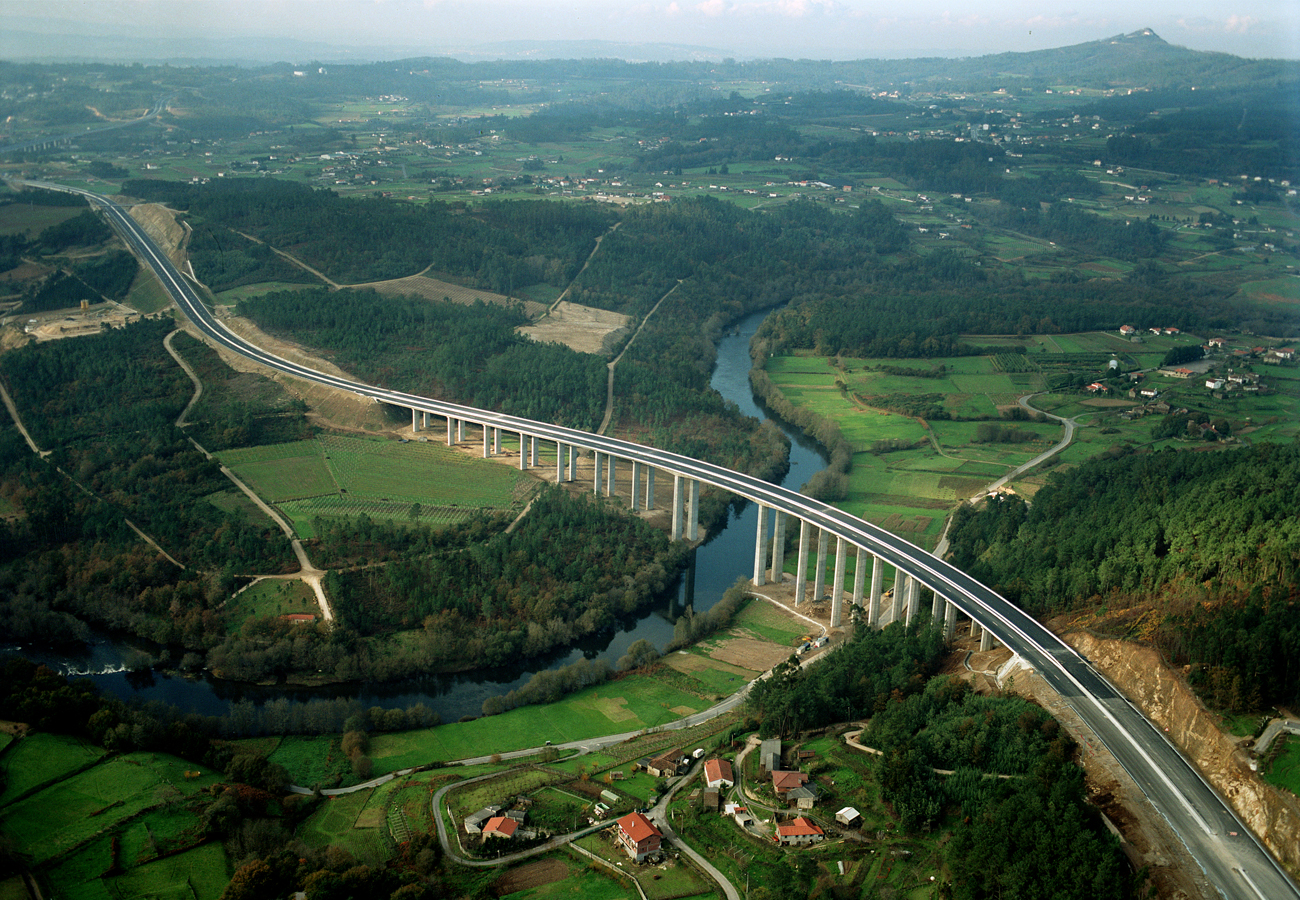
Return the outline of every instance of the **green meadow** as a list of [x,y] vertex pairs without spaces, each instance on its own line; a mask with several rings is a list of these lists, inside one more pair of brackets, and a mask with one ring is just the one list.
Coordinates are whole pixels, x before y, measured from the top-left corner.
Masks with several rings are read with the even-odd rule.
[[315,517],[349,517],[365,514],[376,520],[443,526],[467,520],[482,509],[508,509],[517,507],[528,483],[514,467],[479,460],[434,441],[401,441],[326,434],[310,440],[224,451],[217,456],[260,496],[287,514],[301,538],[313,537],[311,522]]

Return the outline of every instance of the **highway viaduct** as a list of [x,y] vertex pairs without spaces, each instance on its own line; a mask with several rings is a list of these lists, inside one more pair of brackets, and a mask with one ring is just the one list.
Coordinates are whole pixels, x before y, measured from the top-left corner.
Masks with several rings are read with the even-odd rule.
[[[879,621],[883,564],[896,570],[895,598],[909,621],[916,616],[920,586],[929,587],[935,596],[932,612],[951,635],[958,614],[971,618],[986,646],[995,639],[1010,648],[1054,688],[1122,765],[1183,842],[1217,892],[1232,900],[1300,900],[1300,889],[1235,812],[1169,739],[1073,648],[1019,608],[957,568],[889,532],[817,500],[721,466],[623,440],[365,384],[282,359],[234,334],[213,316],[195,289],[118,203],[91,192],[43,182],[15,181],[26,186],[80,193],[101,209],[134,252],[152,269],[185,314],[213,342],[277,371],[412,411],[412,430],[420,431],[443,419],[449,439],[463,439],[466,423],[481,428],[484,456],[500,451],[501,434],[519,435],[519,466],[536,465],[538,441],[555,444],[557,476],[563,481],[576,479],[576,452],[589,451],[595,460],[593,490],[612,494],[620,463],[631,466],[633,508],[654,508],[655,471],[672,478],[672,538],[697,539],[699,485],[709,484],[756,504],[759,509],[752,578],[759,585],[783,572],[784,530],[797,521],[800,533],[795,596],[804,597],[814,537],[817,545],[812,574],[814,597],[822,596],[830,542],[835,544],[832,584],[833,615],[838,621],[850,548],[855,559],[853,603],[867,603],[867,621]],[[868,559],[872,573],[869,594],[866,585]]]

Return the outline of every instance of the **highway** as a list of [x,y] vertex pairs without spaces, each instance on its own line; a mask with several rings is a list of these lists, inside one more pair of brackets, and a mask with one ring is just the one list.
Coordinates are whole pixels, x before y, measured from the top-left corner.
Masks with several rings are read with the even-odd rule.
[[136,119],[89,128],[83,131],[67,133],[62,135],[33,139],[22,143],[0,146],[0,155],[23,152],[74,141],[82,138],[139,124],[152,120],[160,114],[171,99],[170,95],[156,99],[154,106],[143,116]]
[[819,501],[720,466],[621,440],[377,387],[324,373],[278,357],[241,339],[214,318],[195,290],[121,206],[105,197],[86,191],[42,182],[26,181],[27,186],[79,193],[103,210],[119,233],[154,272],[190,320],[212,340],[267,367],[300,378],[346,390],[377,401],[573,445],[635,461],[701,481],[804,520],[874,554],[936,591],[1021,657],[1073,706],[1078,715],[1123,765],[1154,806],[1165,817],[1222,896],[1235,900],[1300,900],[1300,890],[1233,811],[1166,737],[1072,648],[1017,607],[965,573],[891,533]]

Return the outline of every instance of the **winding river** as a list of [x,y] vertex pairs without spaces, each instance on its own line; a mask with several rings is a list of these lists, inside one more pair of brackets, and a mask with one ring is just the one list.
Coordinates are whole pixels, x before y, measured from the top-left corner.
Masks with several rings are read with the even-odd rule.
[[[673,636],[673,617],[688,602],[699,612],[711,607],[741,574],[747,574],[753,555],[756,508],[747,502],[739,511],[733,505],[726,525],[697,550],[692,568],[681,578],[673,602],[622,621],[616,631],[594,636],[528,667],[492,668],[385,684],[345,684],[313,689],[256,686],[211,679],[191,679],[150,671],[129,671],[132,661],[143,656],[128,644],[110,639],[100,639],[79,656],[56,655],[29,648],[6,647],[68,674],[84,675],[114,695],[163,702],[201,715],[226,715],[232,703],[249,700],[258,705],[283,696],[293,702],[338,697],[357,700],[367,707],[402,708],[422,703],[448,721],[479,714],[484,700],[522,685],[540,668],[559,667],[583,657],[616,662],[633,642],[644,638],[661,647]],[[767,312],[752,313],[738,322],[721,341],[711,385],[746,414],[763,420],[769,416],[753,396],[749,383],[749,342]],[[790,467],[782,483],[797,488],[826,464],[822,455],[806,438],[774,419],[792,441]]]

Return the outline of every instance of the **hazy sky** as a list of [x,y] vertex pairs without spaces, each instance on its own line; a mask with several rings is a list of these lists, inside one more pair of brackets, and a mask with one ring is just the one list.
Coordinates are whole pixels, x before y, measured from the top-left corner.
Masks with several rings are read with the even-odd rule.
[[0,22],[15,30],[97,35],[118,40],[170,36],[185,41],[190,53],[178,48],[178,55],[203,55],[202,46],[232,38],[276,38],[369,49],[368,57],[447,53],[502,41],[535,40],[594,40],[665,43],[718,49],[736,57],[859,58],[929,55],[968,55],[1058,47],[1150,27],[1170,43],[1246,56],[1300,58],[1300,0],[1042,0],[756,0],[273,0],[0,0]]

